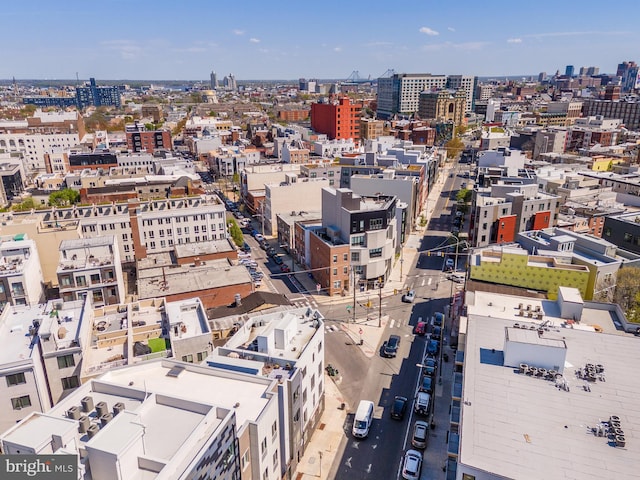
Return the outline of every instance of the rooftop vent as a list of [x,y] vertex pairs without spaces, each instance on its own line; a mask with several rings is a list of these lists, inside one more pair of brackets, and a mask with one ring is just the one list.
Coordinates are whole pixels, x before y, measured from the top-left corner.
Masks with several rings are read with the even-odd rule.
[[102,401],[97,403],[95,409],[98,417],[101,417],[109,412],[108,406],[106,402]]
[[89,439],[93,438],[98,432],[99,432],[100,428],[97,424],[92,424],[87,428],[87,432],[86,432]]
[[87,416],[82,415],[79,419],[79,423],[78,428],[79,433],[86,433],[91,423],[90,422],[90,418]]
[[86,413],[91,411],[94,409],[94,405],[93,398],[90,396],[84,396],[81,401],[82,407],[82,411]]

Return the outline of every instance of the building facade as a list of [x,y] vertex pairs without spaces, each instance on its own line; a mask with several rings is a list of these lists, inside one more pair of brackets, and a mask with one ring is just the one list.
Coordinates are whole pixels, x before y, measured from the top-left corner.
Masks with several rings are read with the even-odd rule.
[[326,134],[330,140],[341,139],[352,139],[357,142],[360,138],[360,121],[362,104],[352,104],[348,97],[342,97],[337,102],[327,103],[314,103],[311,107],[311,126],[314,131],[318,133]]

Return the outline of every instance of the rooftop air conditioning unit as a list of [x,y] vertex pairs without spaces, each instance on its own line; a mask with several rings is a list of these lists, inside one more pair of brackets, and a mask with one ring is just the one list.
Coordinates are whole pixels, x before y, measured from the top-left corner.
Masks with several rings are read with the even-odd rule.
[[125,410],[125,405],[123,402],[119,402],[115,404],[114,403],[113,411],[113,415],[115,416],[119,414],[121,412]]
[[94,405],[93,398],[90,396],[84,396],[81,401],[82,407],[82,411],[86,413],[91,411],[94,409]]
[[87,433],[88,438],[90,439],[92,438],[99,432],[100,428],[97,424],[91,424],[88,428],[86,433]]
[[67,418],[71,419],[76,420],[80,419],[81,415],[80,407],[75,405],[74,405],[67,410]]
[[105,414],[100,416],[100,420],[101,424],[103,427],[109,423],[113,418],[113,417],[112,413],[109,412]]
[[97,403],[95,409],[98,417],[101,417],[109,412],[108,406],[106,402],[102,401]]
[[86,433],[91,423],[90,422],[90,418],[87,416],[82,415],[79,419],[79,423],[78,428],[79,433]]

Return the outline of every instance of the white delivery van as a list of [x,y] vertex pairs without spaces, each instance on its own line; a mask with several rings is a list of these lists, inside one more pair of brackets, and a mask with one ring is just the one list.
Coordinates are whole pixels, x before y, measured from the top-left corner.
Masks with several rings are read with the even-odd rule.
[[355,415],[352,432],[353,436],[357,438],[367,438],[373,418],[374,405],[373,402],[366,400],[361,400]]

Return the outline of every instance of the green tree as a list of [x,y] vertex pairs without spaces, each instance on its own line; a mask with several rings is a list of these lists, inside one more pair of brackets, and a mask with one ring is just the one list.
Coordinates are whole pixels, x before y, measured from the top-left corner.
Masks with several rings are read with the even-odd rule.
[[472,191],[468,189],[462,189],[457,192],[456,196],[456,200],[460,203],[466,203],[471,201],[472,195]]
[[640,322],[640,292],[637,287],[640,283],[640,268],[634,267],[626,267],[619,270],[617,275],[615,291],[613,298],[614,303],[618,303],[624,312],[628,320],[634,322]]
[[445,143],[445,147],[447,151],[447,158],[452,159],[456,157],[461,153],[464,148],[464,144],[460,138],[455,137]]
[[75,190],[68,188],[62,190],[54,192],[50,194],[48,202],[50,206],[60,207],[64,207],[72,205],[77,203],[80,199],[80,194]]
[[241,247],[244,245],[244,237],[241,229],[237,223],[235,219],[231,218],[228,223],[229,228],[229,232],[236,246]]
[[36,208],[36,206],[35,202],[31,196],[20,203],[12,206],[11,209],[14,211],[22,212],[23,211],[27,211]]

